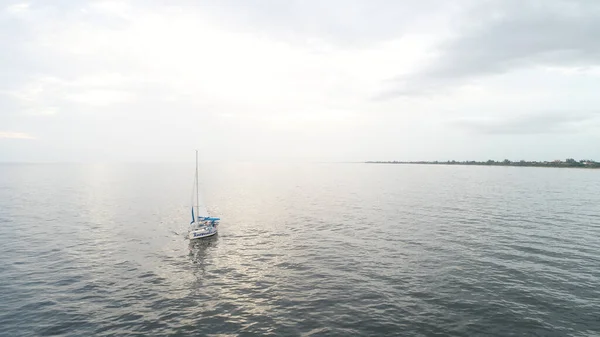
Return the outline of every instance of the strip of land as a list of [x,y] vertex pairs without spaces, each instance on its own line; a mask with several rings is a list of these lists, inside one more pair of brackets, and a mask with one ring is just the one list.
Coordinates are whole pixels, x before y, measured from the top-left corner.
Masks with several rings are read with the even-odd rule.
[[511,161],[507,159],[500,161],[489,160],[487,161],[454,161],[456,160],[448,161],[368,161],[365,163],[390,164],[418,164],[441,165],[466,165],[489,166],[507,166],[530,167],[547,167],[570,168],[600,168],[600,163],[593,160],[577,160],[570,158],[563,161],[562,160],[546,161],[527,161],[523,160],[517,161]]

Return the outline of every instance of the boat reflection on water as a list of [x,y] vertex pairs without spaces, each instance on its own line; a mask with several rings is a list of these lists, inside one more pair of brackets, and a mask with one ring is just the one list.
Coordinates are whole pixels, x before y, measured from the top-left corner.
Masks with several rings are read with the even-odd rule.
[[193,264],[204,264],[207,257],[209,255],[212,248],[216,247],[218,240],[218,236],[215,236],[204,238],[200,240],[189,240],[189,254],[188,254]]
[[215,253],[215,249],[218,243],[217,236],[207,238],[204,238],[200,240],[189,240],[188,246],[189,252],[188,251],[189,262],[187,270],[188,270],[193,278],[193,281],[189,283],[190,296],[196,298],[201,298],[206,295],[205,290],[206,281],[210,278],[210,274],[206,271],[211,269],[210,266],[213,262]]

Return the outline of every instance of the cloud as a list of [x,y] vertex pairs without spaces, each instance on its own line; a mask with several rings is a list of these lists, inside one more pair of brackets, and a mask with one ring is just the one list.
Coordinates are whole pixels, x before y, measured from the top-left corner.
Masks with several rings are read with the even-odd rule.
[[67,95],[66,98],[74,102],[80,103],[88,105],[103,106],[107,106],[119,103],[126,102],[132,99],[133,95],[127,92],[120,91],[114,90],[86,90],[81,92]]
[[482,134],[498,134],[515,135],[538,134],[551,134],[580,133],[594,128],[600,126],[600,112],[550,111],[531,114],[523,114],[506,118],[468,118],[452,121],[451,124],[455,126],[471,132]]
[[5,90],[0,93],[18,101],[24,112],[36,115],[52,115],[60,112],[65,107],[76,107],[83,110],[87,107],[108,106],[125,103],[135,99],[135,95],[129,91],[135,83],[119,74],[103,74],[83,76],[72,80],[50,76],[38,76],[31,79],[19,88],[11,90]]
[[[0,54],[0,124],[3,130],[25,130],[45,142],[5,142],[0,150],[3,160],[22,160],[46,156],[69,160],[90,152],[108,154],[121,161],[139,158],[186,159],[188,148],[201,148],[210,159],[252,159],[303,156],[322,159],[359,160],[373,157],[420,157],[426,152],[435,159],[470,149],[474,136],[481,145],[493,133],[580,132],[587,136],[564,145],[582,152],[597,151],[591,131],[599,120],[591,118],[572,119],[573,112],[600,108],[597,92],[599,74],[589,70],[595,63],[595,41],[585,44],[595,32],[596,2],[539,1],[459,0],[388,1],[382,0],[282,1],[261,0],[89,1],[58,1],[30,0],[28,6],[0,7],[0,44],[6,52]],[[402,93],[410,98],[374,101],[369,98],[388,89],[392,98]],[[558,111],[539,118],[531,111]],[[442,95],[422,95],[460,86]],[[494,144],[499,153],[514,144]],[[549,148],[529,144],[532,152]],[[17,146],[31,146],[31,151],[18,151]],[[477,116],[459,121],[457,116]]]
[[417,2],[404,0],[393,1],[385,0],[333,0],[325,1],[311,0],[307,1],[299,0],[280,1],[258,0],[224,0],[219,2],[221,6],[207,5],[211,2],[200,1],[198,6],[220,17],[229,24],[228,29],[237,29],[257,31],[261,34],[302,44],[320,41],[340,47],[351,48],[366,48],[387,41],[397,39],[408,33],[410,34],[431,32],[444,25],[449,16],[461,11],[464,6],[477,1],[471,0],[459,0],[451,2],[440,0],[422,0]]
[[[210,12],[198,11],[197,7],[205,9],[205,4],[190,7],[162,6],[160,11],[143,6],[136,7],[114,2],[94,2],[80,7],[83,12],[73,8],[57,13],[48,11],[46,20],[32,22],[36,53],[45,57],[35,64],[48,63],[45,72],[28,77],[17,91],[13,89],[13,95],[28,105],[27,111],[43,111],[47,106],[56,107],[55,111],[78,104],[78,110],[83,111],[91,106],[109,106],[130,102],[151,92],[172,100],[186,100],[190,104],[237,105],[236,109],[266,114],[295,114],[302,111],[340,109],[356,110],[363,99],[376,89],[381,78],[391,71],[405,71],[420,58],[420,54],[430,43],[427,36],[406,34],[400,39],[386,41],[380,36],[378,46],[358,50],[342,48],[336,43],[294,44],[281,37],[275,28],[267,34],[254,34],[255,29],[268,29],[261,25],[244,30],[223,26],[222,17],[210,17]],[[302,22],[312,19],[311,8],[319,13],[317,27],[312,33],[299,28],[293,21],[286,27],[306,38],[325,35],[327,18],[335,12],[332,4],[319,6],[298,2],[297,6],[303,8],[302,13],[288,12]],[[346,9],[354,14],[338,13],[348,24],[370,29],[371,25],[358,21],[357,8],[369,7],[373,18],[384,9],[374,7],[368,2],[354,0],[355,9]],[[253,20],[268,14],[258,5],[244,9]],[[400,16],[410,16],[407,12],[426,10],[407,6],[404,11],[387,11]],[[122,19],[123,25],[105,25],[103,21],[116,17]],[[274,6],[284,12],[295,8],[291,4]],[[272,16],[269,25],[285,24],[277,16]],[[228,14],[219,11],[229,6],[223,5],[217,11],[225,18]],[[67,16],[67,22],[59,21],[56,15]],[[332,40],[345,39],[340,34]],[[38,13],[44,8],[34,8]]]
[[29,11],[30,7],[30,3],[24,2],[20,2],[22,3],[15,3],[8,5],[4,8],[5,12],[11,15],[20,15]]
[[462,20],[469,24],[463,24],[453,37],[439,44],[435,53],[428,65],[411,74],[395,77],[393,88],[381,95],[387,97],[432,93],[469,83],[488,76],[506,73],[521,68],[547,66],[572,67],[584,67],[600,65],[600,46],[597,42],[597,38],[600,34],[600,2],[587,0],[559,0],[533,1],[500,0],[485,2],[469,11]]
[[5,11],[9,14],[14,15],[20,15],[28,11],[30,5],[27,3],[16,3],[6,7]]
[[0,138],[11,139],[34,139],[36,138],[28,134],[19,132],[12,132],[0,131]]

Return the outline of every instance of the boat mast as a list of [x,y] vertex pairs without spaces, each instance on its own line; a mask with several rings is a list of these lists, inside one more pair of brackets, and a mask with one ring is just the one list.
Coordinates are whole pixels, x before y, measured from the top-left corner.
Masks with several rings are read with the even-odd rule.
[[[196,217],[200,216],[199,215],[199,190],[198,171],[198,150],[196,150],[196,204],[197,212]],[[194,219],[195,222],[198,219]]]

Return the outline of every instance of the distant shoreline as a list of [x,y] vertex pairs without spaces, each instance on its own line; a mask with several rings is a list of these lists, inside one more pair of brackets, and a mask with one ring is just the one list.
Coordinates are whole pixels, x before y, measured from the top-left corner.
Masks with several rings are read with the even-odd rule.
[[368,161],[363,163],[372,164],[415,164],[438,165],[450,165],[473,166],[501,166],[524,167],[543,167],[566,168],[592,168],[596,169],[600,168],[600,163],[592,160],[580,160],[578,161],[570,158],[564,161],[559,160],[551,161],[525,161],[523,160],[514,162],[509,160],[499,161],[488,160],[484,162],[472,161],[391,161]]

